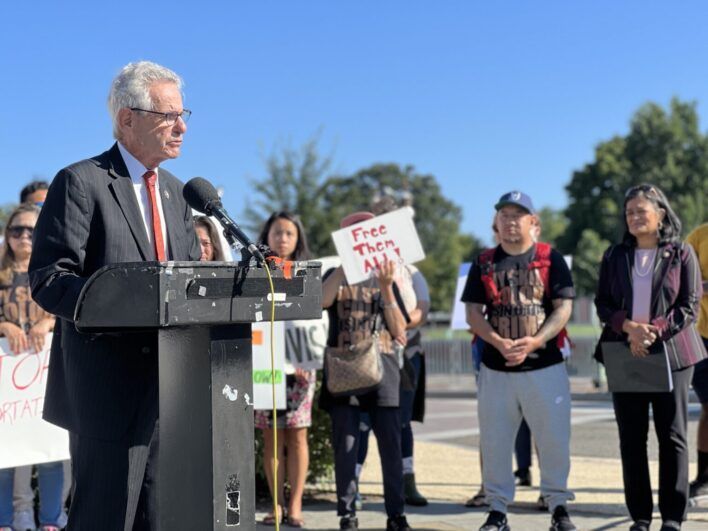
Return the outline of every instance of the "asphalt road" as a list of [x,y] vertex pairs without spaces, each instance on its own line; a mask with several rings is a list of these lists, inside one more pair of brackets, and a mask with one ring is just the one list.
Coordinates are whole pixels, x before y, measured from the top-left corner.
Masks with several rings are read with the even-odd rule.
[[[432,441],[464,447],[479,448],[479,428],[477,414],[477,400],[472,398],[430,398],[426,398],[426,414],[424,424],[413,423],[415,439],[421,441]],[[619,440],[611,402],[594,400],[575,400],[573,404],[571,416],[571,456],[619,458]],[[696,431],[701,405],[693,403],[689,405],[689,448],[695,448]],[[649,455],[652,460],[658,459],[658,448],[653,430],[650,426],[649,438]],[[695,451],[690,451],[691,462],[695,460]]]

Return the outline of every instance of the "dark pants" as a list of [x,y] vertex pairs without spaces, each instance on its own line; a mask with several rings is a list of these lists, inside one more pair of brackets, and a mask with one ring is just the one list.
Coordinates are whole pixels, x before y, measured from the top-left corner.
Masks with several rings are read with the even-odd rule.
[[114,442],[81,436],[70,432],[70,446],[73,482],[71,503],[67,531],[90,531],[100,529],[104,531],[151,531],[157,529],[157,490],[156,485],[159,442],[159,424],[157,420],[157,401],[155,396],[154,402],[140,412],[125,438]]
[[[413,457],[414,441],[411,423],[413,412],[416,393],[420,375],[422,360],[422,355],[419,353],[411,357],[410,361],[414,371],[414,378],[415,386],[412,390],[401,388],[399,396],[401,423],[401,438],[402,458]],[[363,412],[360,417],[360,431],[359,448],[357,462],[360,466],[364,464],[368,451],[368,440],[370,429],[371,429],[369,415]]]
[[[337,499],[337,515],[342,516],[355,514],[356,479],[355,470],[357,460],[360,431],[359,426],[360,413],[359,408],[347,405],[332,405],[330,412],[332,423],[332,441],[334,452]],[[383,475],[385,508],[388,516],[393,517],[404,513],[404,502],[402,478],[400,412],[398,407],[375,407],[369,410],[371,425],[377,440]]]
[[414,385],[413,389],[405,389],[401,388],[399,397],[400,397],[401,422],[402,430],[401,434],[402,454],[402,458],[413,457],[413,450],[414,442],[411,422],[416,392],[420,375],[421,365],[421,353],[416,353],[410,359],[410,363],[413,369],[413,381]]
[[619,431],[626,504],[633,520],[652,520],[653,504],[647,450],[647,440],[649,425],[649,406],[652,410],[654,425],[659,445],[659,507],[662,519],[682,522],[685,518],[688,496],[688,476],[689,460],[686,434],[687,430],[687,415],[688,393],[693,371],[692,367],[673,372],[674,389],[671,393],[613,393],[614,408]]

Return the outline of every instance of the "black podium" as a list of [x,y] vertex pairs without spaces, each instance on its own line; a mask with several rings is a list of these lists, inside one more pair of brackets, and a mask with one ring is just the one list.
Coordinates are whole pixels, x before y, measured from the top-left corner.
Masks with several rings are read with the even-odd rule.
[[[84,285],[75,313],[76,328],[82,332],[127,333],[152,329],[157,335],[159,354],[159,431],[160,443],[158,508],[160,516],[159,529],[199,531],[255,528],[255,505],[251,323],[270,320],[271,298],[267,274],[263,268],[223,262],[142,262],[109,265],[96,272]],[[276,320],[321,318],[321,268],[318,262],[296,262],[290,270],[271,269],[275,290]]]

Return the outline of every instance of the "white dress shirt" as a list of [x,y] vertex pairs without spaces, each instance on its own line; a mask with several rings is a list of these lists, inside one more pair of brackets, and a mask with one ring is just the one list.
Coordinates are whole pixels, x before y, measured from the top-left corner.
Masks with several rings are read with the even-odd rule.
[[[143,176],[149,170],[139,161],[118,141],[118,147],[128,170],[131,179],[138,204],[144,223],[148,240],[150,244],[154,247],[153,238],[152,209],[147,187]],[[165,256],[169,258],[167,234],[160,190],[159,169],[158,167],[151,169],[157,174],[155,189],[158,210],[160,217],[160,222],[165,250]]]

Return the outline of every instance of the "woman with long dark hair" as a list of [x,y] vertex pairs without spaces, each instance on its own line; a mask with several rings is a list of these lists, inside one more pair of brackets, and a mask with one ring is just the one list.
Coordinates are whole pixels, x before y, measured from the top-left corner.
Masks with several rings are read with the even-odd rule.
[[706,357],[706,351],[695,327],[702,290],[699,266],[693,249],[680,241],[681,223],[662,191],[656,185],[643,184],[627,189],[624,201],[624,234],[621,243],[610,246],[603,255],[595,301],[598,315],[604,326],[596,357],[602,362],[602,341],[620,341],[628,343],[633,355],[639,357],[648,356],[650,347],[663,347],[667,355],[673,379],[672,392],[613,393],[613,403],[619,431],[626,504],[634,522],[630,531],[648,531],[652,517],[653,505],[646,444],[649,425],[650,405],[659,444],[659,507],[663,523],[661,531],[679,530],[685,517],[688,497],[688,452],[686,436],[688,392],[694,364]]
[[[53,330],[55,321],[54,317],[39,307],[31,298],[28,274],[29,261],[32,251],[32,237],[39,213],[39,209],[35,204],[25,204],[21,205],[12,212],[5,227],[0,265],[0,334],[7,340],[10,349],[15,355],[30,351],[40,352],[44,347],[47,334]],[[40,531],[58,530],[65,521],[62,492],[64,479],[63,464],[59,462],[37,464],[40,498],[39,513]],[[0,529],[11,529],[13,524],[13,499],[14,469],[1,469],[0,474]]]
[[[316,371],[294,367],[286,358],[286,410],[277,416],[278,442],[277,455],[278,463],[285,465],[278,467],[277,479],[273,475],[272,458],[274,453],[273,440],[273,424],[271,412],[259,410],[255,412],[255,426],[263,431],[265,469],[271,493],[276,492],[280,504],[284,501],[284,483],[286,470],[290,488],[290,494],[286,513],[282,516],[271,513],[264,518],[263,523],[267,525],[274,525],[276,518],[280,518],[291,527],[304,527],[302,515],[302,499],[309,466],[309,451],[307,437],[307,431],[311,424],[311,411],[316,381]],[[280,259],[299,261],[309,259],[309,252],[305,231],[299,218],[293,214],[285,211],[272,213],[264,225],[259,237],[259,243],[268,245]],[[287,459],[284,455],[287,446]]]
[[199,240],[201,252],[200,261],[224,261],[224,254],[216,227],[210,218],[204,215],[198,215],[194,217],[195,231]]

